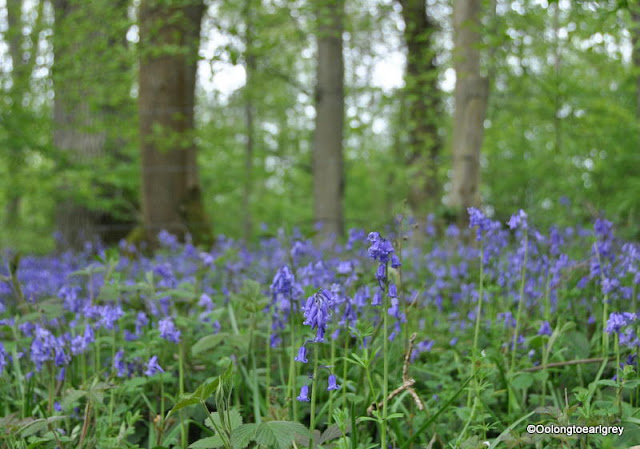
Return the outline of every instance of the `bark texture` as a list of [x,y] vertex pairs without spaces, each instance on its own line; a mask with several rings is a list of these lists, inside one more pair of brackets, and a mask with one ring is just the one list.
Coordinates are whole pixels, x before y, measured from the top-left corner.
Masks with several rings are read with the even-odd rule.
[[[18,117],[16,121],[11,123],[7,128],[17,127],[20,119],[27,117],[24,102],[30,92],[30,81],[35,63],[39,34],[43,26],[43,11],[44,1],[37,2],[35,7],[37,14],[34,25],[28,35],[23,35],[23,0],[6,0],[7,22],[8,27],[5,34],[12,62],[11,81],[11,87],[8,92],[12,110],[11,118]],[[22,188],[19,174],[22,169],[24,158],[24,151],[29,145],[28,139],[20,135],[12,137],[12,144],[8,146],[7,151],[8,185],[5,210],[6,218],[5,222],[10,230],[14,230],[19,224],[22,195]],[[8,116],[5,120],[11,120]]]
[[322,224],[322,234],[326,236],[331,235],[341,236],[344,232],[343,204],[344,188],[343,143],[344,99],[344,71],[342,35],[343,31],[344,0],[316,0],[317,36],[317,80],[315,96],[316,112],[313,155],[314,220]]
[[255,150],[255,123],[254,86],[253,80],[256,69],[256,56],[253,42],[254,28],[254,21],[253,17],[254,7],[260,5],[254,5],[254,0],[245,0],[245,7],[243,12],[246,27],[245,36],[245,65],[246,81],[244,91],[244,110],[246,130],[245,163],[245,177],[243,189],[243,205],[244,213],[243,224],[244,238],[246,242],[251,239],[253,227],[252,216],[253,178]]
[[205,8],[203,0],[178,0],[171,2],[163,1],[143,0],[140,5],[139,18],[140,24],[139,111],[140,116],[139,127],[142,162],[142,199],[143,223],[146,239],[154,244],[160,230],[166,230],[183,239],[188,231],[197,243],[208,245],[212,243],[212,235],[208,219],[204,211],[199,184],[194,137],[194,114],[196,75],[201,23]]
[[633,67],[636,72],[636,116],[640,122],[640,5],[636,5],[631,8],[632,26],[631,33],[633,49],[632,52],[632,61]]
[[409,190],[408,202],[414,214],[432,211],[440,204],[442,190],[438,174],[438,170],[442,141],[438,132],[438,124],[441,111],[440,94],[437,82],[437,68],[435,63],[434,34],[437,29],[436,25],[427,13],[427,2],[423,0],[398,0],[402,7],[402,14],[405,24],[404,38],[407,49],[407,61],[405,81],[405,94],[407,99],[409,138],[408,152],[406,157],[411,183]]
[[488,80],[480,74],[480,47],[481,43],[480,26],[481,0],[476,0],[454,1],[454,65],[456,72],[454,128],[453,135],[453,169],[452,190],[450,194],[450,204],[457,212],[461,222],[467,221],[467,207],[478,206],[480,202],[479,188],[480,180],[480,155],[484,134],[484,125],[489,89]]
[[[124,237],[132,225],[131,221],[114,215],[111,211],[101,210],[91,202],[116,193],[96,177],[97,165],[103,163],[108,154],[117,157],[123,142],[118,130],[108,124],[110,119],[106,115],[118,113],[121,119],[131,119],[132,115],[124,116],[129,83],[127,62],[119,59],[125,53],[125,38],[128,1],[120,0],[109,3],[107,9],[102,2],[83,2],[79,0],[54,0],[54,51],[55,57],[52,73],[55,94],[53,109],[53,145],[65,155],[60,159],[66,162],[64,169],[73,164],[76,169],[85,169],[91,177],[89,190],[80,192],[77,186],[68,181],[64,183],[56,210],[56,223],[62,248],[81,248],[84,242],[100,238],[110,243]],[[86,62],[80,69],[77,63],[78,59]]]

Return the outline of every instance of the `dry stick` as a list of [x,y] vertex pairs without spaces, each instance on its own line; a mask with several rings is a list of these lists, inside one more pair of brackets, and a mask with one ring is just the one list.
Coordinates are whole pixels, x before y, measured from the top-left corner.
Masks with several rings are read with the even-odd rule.
[[[403,391],[408,391],[413,398],[419,410],[424,410],[424,406],[419,396],[412,387],[415,383],[415,379],[409,377],[408,370],[410,358],[413,348],[415,339],[417,334],[413,333],[410,338],[408,348],[404,358],[403,371],[403,384],[388,394],[387,401],[388,401],[399,394]],[[367,414],[371,416],[374,408],[379,409],[383,404],[382,401],[377,403],[372,403],[367,409]]]
[[85,408],[84,419],[80,438],[78,446],[78,448],[82,448],[88,430],[90,417],[91,405],[91,401],[87,399],[87,403]]
[[612,358],[606,358],[600,357],[598,358],[594,358],[573,360],[569,361],[559,362],[550,363],[546,365],[542,365],[533,367],[522,370],[522,372],[533,372],[541,370],[548,368],[560,367],[574,365],[594,363],[598,363],[607,360],[608,363],[615,360]]

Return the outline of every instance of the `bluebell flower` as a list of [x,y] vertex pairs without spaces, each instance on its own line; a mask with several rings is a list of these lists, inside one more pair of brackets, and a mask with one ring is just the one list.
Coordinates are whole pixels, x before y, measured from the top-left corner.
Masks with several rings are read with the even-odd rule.
[[372,302],[371,305],[373,306],[377,306],[382,305],[382,295],[383,291],[381,289],[377,289],[373,296]]
[[1,375],[3,371],[6,366],[7,366],[9,362],[8,360],[8,356],[2,343],[0,341],[0,373]]
[[90,344],[95,341],[95,336],[93,330],[90,325],[86,324],[85,329],[83,334],[71,338],[70,344],[71,348],[71,354],[76,355],[81,354],[87,351]]
[[610,314],[605,330],[606,334],[610,334],[614,332],[619,334],[622,327],[626,326],[634,322],[637,318],[636,314],[627,312],[619,313],[614,313]]
[[148,376],[152,376],[157,373],[160,372],[164,372],[164,371],[160,366],[157,361],[158,357],[156,356],[152,356],[146,365],[146,370],[145,368],[144,374]]
[[543,321],[537,333],[539,335],[548,335],[548,336],[552,335],[552,330],[550,325],[548,321]]
[[115,369],[117,373],[117,377],[125,377],[127,369],[127,367],[124,361],[124,350],[120,349],[115,355],[113,363]]
[[314,340],[315,342],[324,341],[324,335],[330,316],[330,307],[333,306],[334,300],[334,295],[329,291],[325,289],[321,289],[321,290],[308,298],[304,307],[303,308],[305,320],[303,324],[310,325],[312,329],[316,329],[316,337]]
[[301,388],[300,394],[299,395],[296,399],[299,401],[304,402],[310,402],[309,391],[309,386],[305,385],[304,384]]
[[330,374],[328,380],[328,386],[327,390],[330,391],[334,390],[338,390],[340,387],[341,386],[337,385],[337,380],[335,375],[334,374]]
[[180,330],[178,330],[170,317],[165,317],[159,321],[159,328],[161,337],[165,339],[174,343],[179,343],[181,334]]
[[307,363],[308,361],[306,355],[306,348],[304,345],[299,348],[298,354],[295,358],[295,362],[296,361],[303,363]]
[[101,316],[99,323],[103,328],[110,330],[114,328],[115,324],[124,314],[122,308],[118,305],[113,306],[107,305],[102,307],[102,311]]
[[62,410],[61,404],[57,401],[55,401],[54,404],[54,410],[57,412],[61,412]]
[[525,231],[528,227],[527,220],[527,215],[521,208],[518,213],[512,215],[508,223],[509,228],[512,230],[519,228]]
[[138,335],[140,334],[143,327],[148,325],[149,321],[148,317],[147,316],[144,312],[141,311],[137,314],[135,323],[136,329],[136,334]]
[[368,249],[368,255],[369,257],[382,263],[386,263],[389,261],[391,253],[395,252],[394,251],[393,247],[389,241],[381,237],[378,232],[370,232],[367,239],[372,244]]

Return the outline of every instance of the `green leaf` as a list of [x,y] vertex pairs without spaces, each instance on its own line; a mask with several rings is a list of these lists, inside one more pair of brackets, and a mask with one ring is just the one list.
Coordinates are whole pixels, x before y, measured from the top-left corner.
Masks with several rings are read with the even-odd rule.
[[247,424],[243,424],[233,430],[230,438],[233,449],[244,449],[254,437],[258,428],[258,424],[252,423]]
[[511,384],[514,388],[523,390],[529,388],[534,383],[534,379],[532,375],[528,373],[522,373],[515,376],[511,382]]
[[19,432],[23,438],[33,435],[43,430],[48,430],[49,424],[58,421],[63,420],[67,418],[67,416],[52,416],[45,419],[37,419],[33,421],[21,428]]
[[616,387],[616,388],[620,386],[619,383],[610,379],[602,379],[596,382],[598,383],[595,384],[599,385],[611,387]]
[[229,416],[228,417],[229,422],[227,424],[227,413],[223,412],[224,421],[226,425],[222,426],[221,417],[219,412],[214,412],[210,413],[210,418],[205,420],[205,425],[215,431],[216,430],[211,422],[211,419],[218,428],[224,429],[228,427],[231,431],[242,425],[242,417],[236,409],[233,409],[228,412]]
[[169,412],[167,416],[168,417],[180,410],[189,406],[198,404],[201,401],[191,395],[181,396],[176,403]]
[[214,381],[208,382],[204,382],[193,392],[192,396],[200,401],[206,401],[216,390],[220,384],[220,375],[213,380]]
[[322,433],[321,437],[317,440],[317,444],[320,445],[331,440],[342,437],[342,433],[338,425],[335,424],[330,426]]
[[61,407],[66,410],[70,408],[74,404],[87,394],[87,392],[82,390],[69,389],[65,393],[64,397],[60,403]]
[[304,426],[298,422],[282,421],[272,421],[263,423],[258,427],[254,439],[258,444],[269,447],[275,447],[278,449],[288,449],[293,443],[296,434],[307,435],[309,434],[309,430]]
[[213,449],[224,446],[224,443],[220,437],[217,434],[216,436],[204,438],[197,441],[188,446],[189,448],[196,449]]
[[191,349],[192,356],[195,356],[201,353],[212,349],[221,344],[231,345],[239,349],[248,349],[248,343],[244,337],[235,335],[231,335],[228,333],[220,333],[209,335],[203,337],[194,344]]

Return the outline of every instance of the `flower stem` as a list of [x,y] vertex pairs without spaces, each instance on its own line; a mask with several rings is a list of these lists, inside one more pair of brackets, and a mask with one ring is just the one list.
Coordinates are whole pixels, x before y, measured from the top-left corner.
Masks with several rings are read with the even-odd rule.
[[[333,406],[334,398],[333,391],[329,391],[329,397],[327,417],[327,427],[331,424],[333,413]],[[336,340],[332,338],[331,342],[330,355],[330,365],[332,370],[333,370],[335,358],[335,352]]]
[[528,235],[525,233],[524,241],[525,249],[522,268],[521,269],[521,282],[519,292],[519,300],[516,318],[513,340],[511,348],[511,355],[510,372],[513,372],[517,350],[518,336],[521,319],[521,316],[524,305],[524,291],[526,276],[526,268],[528,253]]
[[316,420],[315,411],[316,407],[317,385],[318,365],[319,355],[319,347],[317,344],[314,348],[314,365],[312,383],[311,399],[310,410],[310,430],[311,436],[309,444],[309,448],[312,449],[313,447],[313,434],[315,430]]
[[387,449],[387,423],[388,409],[387,405],[388,399],[389,362],[388,351],[388,316],[389,300],[388,295],[384,294],[384,304],[382,312],[383,314],[383,382],[382,389],[383,387],[382,410],[381,437],[381,449]]

